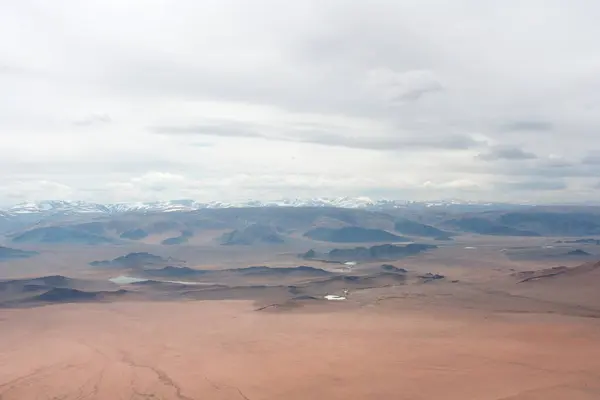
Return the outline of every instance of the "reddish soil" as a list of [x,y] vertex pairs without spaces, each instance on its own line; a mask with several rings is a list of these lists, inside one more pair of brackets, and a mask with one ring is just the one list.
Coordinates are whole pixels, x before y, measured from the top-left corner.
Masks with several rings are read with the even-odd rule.
[[0,310],[0,400],[47,399],[224,399],[277,400],[334,399],[457,400],[592,400],[600,397],[600,319],[534,314],[506,314],[433,308],[408,309],[397,304],[338,310],[333,305],[325,311],[311,312],[310,307],[294,312],[256,312],[252,303],[237,301],[214,301],[210,302],[150,302],[58,305],[28,309]]

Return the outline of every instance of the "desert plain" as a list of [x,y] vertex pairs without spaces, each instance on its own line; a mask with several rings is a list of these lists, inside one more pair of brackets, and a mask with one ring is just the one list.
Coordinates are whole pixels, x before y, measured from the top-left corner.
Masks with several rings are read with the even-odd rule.
[[[368,258],[344,263],[325,250],[337,247],[363,258],[364,250],[354,251],[356,243],[330,243],[308,239],[289,231],[284,242],[225,245],[212,243],[199,235],[198,242],[166,246],[151,241],[105,245],[21,243],[21,250],[37,254],[0,262],[0,400],[230,399],[255,400],[353,399],[460,400],[589,400],[600,399],[600,265],[595,243],[566,241],[543,235],[534,237],[488,236],[462,232],[449,241],[418,240],[432,245],[417,251],[405,244],[379,244],[375,251],[401,252],[384,260]],[[327,301],[325,295],[340,296],[343,300]],[[318,250],[309,257],[304,252],[310,248]]]

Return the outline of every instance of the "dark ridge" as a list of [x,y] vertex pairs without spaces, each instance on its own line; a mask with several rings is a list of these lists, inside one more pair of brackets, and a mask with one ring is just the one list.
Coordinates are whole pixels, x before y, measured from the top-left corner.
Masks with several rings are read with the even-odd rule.
[[450,224],[463,231],[485,235],[502,236],[541,236],[538,232],[527,230],[523,230],[496,223],[487,219],[474,217],[469,217],[465,218],[457,219],[447,222]]
[[566,240],[563,241],[559,240],[554,243],[576,244],[589,244],[600,245],[600,241],[599,239],[595,239],[589,238],[590,239],[586,239]]
[[246,274],[289,274],[302,273],[314,275],[330,275],[331,272],[318,268],[307,266],[302,266],[286,268],[280,267],[252,266],[250,267],[233,269],[223,270],[230,272],[240,272]]
[[339,243],[384,242],[388,242],[392,241],[397,242],[402,242],[411,241],[408,238],[396,235],[386,231],[377,229],[371,229],[359,227],[344,227],[340,228],[315,228],[305,233],[304,236],[314,240]]
[[292,299],[292,300],[297,301],[316,300],[322,300],[318,298],[313,296],[307,295],[301,295],[293,298]]
[[430,282],[436,280],[444,279],[445,277],[444,275],[431,273],[426,273],[422,275],[419,275],[418,277],[423,280],[424,283]]
[[191,231],[186,231],[181,232],[180,236],[169,238],[166,239],[161,242],[162,245],[175,245],[182,244],[186,243],[193,234]]
[[284,241],[277,229],[270,226],[257,224],[253,224],[243,229],[230,232],[222,235],[220,241],[222,245],[251,245],[260,243],[275,244],[283,243]]
[[399,284],[403,284],[406,280],[406,276],[402,274],[383,272],[377,274],[357,276],[359,275],[337,275],[323,280],[311,282],[301,288],[309,292],[314,288],[323,287],[335,290],[344,287],[362,287],[364,288],[369,287],[386,286]]
[[579,249],[575,249],[575,250],[570,251],[566,254],[569,256],[591,256],[591,254],[583,250]]
[[97,292],[88,292],[75,289],[65,288],[54,288],[46,292],[32,298],[31,301],[36,301],[57,303],[62,302],[68,302],[91,301],[105,299],[108,297],[119,296],[127,293],[127,291],[122,289],[114,292],[103,291]]
[[394,229],[402,234],[426,237],[433,237],[437,240],[449,240],[452,233],[444,231],[433,226],[424,224],[414,221],[407,219],[398,219],[395,223]]
[[76,289],[84,291],[94,291],[111,290],[115,285],[109,282],[103,281],[75,279],[59,275],[47,276],[0,281],[0,292],[11,292],[13,293],[46,290],[57,288]]
[[12,237],[12,242],[17,243],[42,243],[65,244],[73,244],[94,245],[114,243],[114,240],[97,234],[88,232],[84,230],[80,230],[73,227],[44,227],[40,228],[35,228]]
[[148,235],[148,233],[142,229],[137,229],[127,230],[120,235],[120,238],[132,240],[140,240],[146,238]]
[[103,261],[93,261],[88,264],[91,266],[97,267],[100,266],[111,266],[111,261],[105,260]]
[[540,270],[519,272],[511,274],[519,279],[518,283],[540,280],[544,278],[549,278],[561,276],[571,276],[584,275],[594,271],[600,268],[600,262],[590,262],[574,267],[559,266]]
[[32,278],[16,279],[10,280],[0,281],[0,291],[11,287],[15,288],[28,286],[28,289],[38,288],[42,288],[47,287],[47,288],[58,287],[70,287],[76,280],[59,275],[54,275],[52,276],[48,276]]
[[194,269],[187,267],[178,267],[168,266],[160,269],[148,269],[143,272],[144,276],[161,277],[177,277],[212,276],[236,274],[245,275],[294,275],[292,274],[319,276],[326,276],[331,274],[331,272],[318,268],[307,266],[302,266],[285,268],[281,267],[253,266],[241,268],[218,270],[204,270]]
[[48,286],[59,287],[61,286],[66,287],[71,284],[74,280],[61,275],[51,275],[53,276],[48,276],[30,279],[28,281],[33,284],[40,284]]
[[148,265],[163,265],[170,260],[145,252],[128,253],[127,255],[118,257],[112,260],[96,261],[90,262],[89,265],[94,266],[108,266],[126,268],[136,268]]
[[390,272],[402,273],[406,273],[408,272],[407,270],[403,268],[399,268],[393,265],[387,264],[382,264],[380,268],[385,271]]
[[453,241],[454,239],[452,237],[448,236],[437,236],[439,237],[434,237],[433,240],[440,241]]
[[33,251],[27,251],[6,247],[0,246],[0,261],[4,261],[8,260],[26,258],[32,257],[40,253]]
[[308,259],[314,259],[317,255],[315,251],[316,250],[310,249],[305,253],[300,255],[301,258]]
[[503,224],[516,227],[520,229],[534,230],[549,236],[581,236],[600,235],[600,214],[592,212],[561,212],[539,211],[530,210],[525,212],[514,212],[506,213],[500,216],[499,221]]
[[362,247],[358,247],[350,249],[332,249],[327,255],[327,259],[342,260],[392,260],[418,254],[428,250],[438,248],[435,245],[412,243],[404,246],[401,246],[388,244],[369,247],[371,248]]
[[212,272],[208,270],[200,270],[194,269],[187,267],[183,267],[167,266],[160,269],[148,269],[144,271],[144,276],[163,277],[187,277],[191,276],[202,275]]

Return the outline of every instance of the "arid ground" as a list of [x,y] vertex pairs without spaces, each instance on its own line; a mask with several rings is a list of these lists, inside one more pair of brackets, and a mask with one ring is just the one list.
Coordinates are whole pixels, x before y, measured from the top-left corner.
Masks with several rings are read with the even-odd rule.
[[[571,238],[573,227],[590,227],[577,221],[579,214],[558,215],[575,222],[556,225],[554,213],[529,226],[508,227],[479,218],[447,216],[435,224],[449,232],[416,222],[398,222],[392,215],[335,209],[260,209],[252,210],[209,211],[207,220],[200,214],[117,215],[89,223],[50,220],[48,227],[33,227],[3,237],[0,267],[0,400],[160,400],[352,400],[357,399],[434,400],[600,400],[600,241],[587,232]],[[168,237],[195,230],[188,242],[170,246],[149,239],[159,223],[177,227]],[[411,228],[414,242],[357,242],[372,234],[379,238]],[[554,236],[528,236],[531,232],[514,230],[545,227]],[[123,233],[149,231],[146,239],[122,239]],[[305,233],[334,236],[309,239]],[[467,231],[488,229],[483,236]],[[434,239],[442,231],[453,237]],[[501,236],[505,232],[526,236]]]
[[44,399],[391,399],[571,400],[600,398],[600,319],[547,314],[486,312],[425,305],[418,302],[391,301],[377,306],[357,307],[332,305],[289,312],[257,312],[250,301],[193,301],[189,302],[132,302],[56,305],[26,309],[1,310],[0,395],[1,400]]

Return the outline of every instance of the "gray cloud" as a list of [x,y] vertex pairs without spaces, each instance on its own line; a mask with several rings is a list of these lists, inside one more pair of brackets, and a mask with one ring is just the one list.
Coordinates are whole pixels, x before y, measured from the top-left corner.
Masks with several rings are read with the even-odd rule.
[[260,127],[254,128],[248,127],[238,124],[216,124],[214,125],[165,126],[150,127],[150,131],[158,134],[169,135],[199,135],[229,138],[235,137],[244,138],[256,138],[286,142],[318,144],[326,146],[373,150],[392,151],[417,148],[428,149],[464,150],[481,146],[485,143],[465,135],[455,134],[416,138],[417,137],[395,137],[391,136],[379,137],[358,137],[340,133],[333,133],[316,128],[306,129],[290,129],[284,132],[278,131],[274,134],[263,133]]
[[6,64],[0,64],[0,74],[16,74],[24,72],[25,71],[21,68],[14,66]]
[[507,146],[494,146],[486,153],[478,154],[478,158],[488,161],[503,160],[528,160],[535,159],[538,157],[533,153],[527,152],[517,147]]
[[530,131],[535,132],[539,131],[542,132],[549,131],[553,129],[553,124],[547,121],[529,120],[522,120],[520,121],[515,121],[505,124],[501,126],[501,130],[511,132]]
[[74,121],[72,125],[81,126],[89,126],[97,124],[104,124],[112,122],[111,118],[108,114],[104,113],[100,114],[98,113],[94,113],[82,119]]
[[[13,199],[40,196],[92,196],[114,200],[201,197],[207,200],[270,195],[337,194],[385,193],[416,198],[457,197],[510,200],[523,195],[522,182],[565,182],[569,190],[545,190],[548,199],[592,196],[574,189],[593,186],[600,175],[600,157],[588,150],[600,147],[600,137],[589,134],[600,126],[600,86],[595,57],[600,30],[595,18],[600,12],[600,4],[532,1],[506,4],[489,0],[442,2],[426,0],[386,1],[307,0],[300,2],[226,0],[204,3],[200,9],[193,0],[179,0],[176,7],[164,8],[160,2],[129,0],[127,8],[117,7],[114,2],[59,0],[53,2],[5,1],[0,6],[0,36],[14,39],[0,44],[0,163],[9,187],[0,196]],[[509,182],[508,187],[493,186],[496,181]]]
[[[492,176],[501,176],[512,177],[517,176],[543,180],[549,179],[590,178],[600,176],[600,165],[588,165],[581,163],[575,163],[568,160],[556,159],[539,159],[531,159],[516,163],[509,160],[499,160],[493,163],[491,162],[482,164],[472,173],[481,174]],[[465,166],[463,170],[468,171],[472,170],[472,166]]]
[[582,159],[582,163],[586,165],[599,165],[600,167],[600,152],[591,152]]
[[178,126],[158,126],[149,128],[150,131],[158,134],[177,135],[202,135],[209,136],[232,137],[262,138],[266,138],[266,136],[257,131],[251,130],[235,124],[216,124],[214,125],[200,125]]
[[558,191],[567,189],[568,185],[563,181],[552,181],[531,180],[527,181],[507,182],[501,182],[494,184],[495,188],[499,190],[520,191]]

